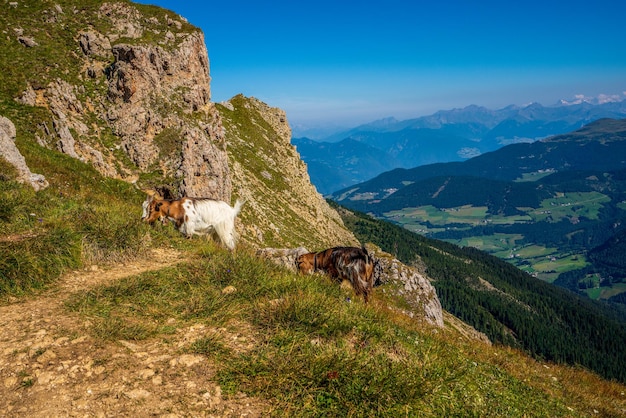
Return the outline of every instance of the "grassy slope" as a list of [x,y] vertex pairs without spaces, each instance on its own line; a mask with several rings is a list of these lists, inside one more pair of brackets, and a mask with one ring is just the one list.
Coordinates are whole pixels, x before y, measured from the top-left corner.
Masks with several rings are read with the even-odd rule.
[[[368,306],[359,302],[347,303],[345,291],[319,276],[303,277],[258,259],[249,250],[241,249],[234,255],[208,244],[196,248],[192,261],[173,268],[125,279],[113,285],[77,295],[67,303],[69,309],[92,319],[94,335],[105,340],[163,338],[183,327],[198,323],[217,330],[189,343],[182,351],[205,355],[217,370],[217,379],[225,394],[234,397],[239,391],[267,400],[276,416],[536,416],[617,416],[626,406],[622,385],[607,382],[582,370],[533,361],[518,351],[465,339],[452,328],[437,330],[418,327],[415,322],[387,307],[382,292],[376,292],[375,302]],[[236,342],[225,336],[230,332],[240,335]],[[237,290],[230,294],[221,291],[230,286]]]
[[240,217],[241,223],[246,231],[241,235],[245,241],[259,247],[292,248],[303,246],[311,250],[340,245],[358,245],[352,233],[343,225],[339,216],[333,211],[310,183],[305,166],[294,147],[289,143],[289,137],[277,132],[285,126],[274,126],[265,118],[271,119],[273,111],[255,99],[237,95],[229,100],[229,106],[217,105],[225,131],[234,195],[249,197]]

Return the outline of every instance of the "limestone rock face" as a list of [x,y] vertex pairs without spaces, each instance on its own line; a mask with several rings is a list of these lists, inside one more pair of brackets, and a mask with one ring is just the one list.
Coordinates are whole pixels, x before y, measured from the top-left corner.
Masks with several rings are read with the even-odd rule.
[[18,173],[18,181],[29,184],[37,191],[42,189],[48,187],[48,183],[43,175],[32,173],[28,167],[24,158],[15,145],[16,131],[14,124],[7,118],[0,116],[0,156],[15,167]]
[[84,54],[88,56],[93,55],[104,57],[109,57],[111,50],[111,44],[109,39],[105,36],[97,32],[93,31],[89,31],[85,32],[82,32],[79,37],[79,42],[82,50]]
[[225,152],[224,135],[220,132],[215,132],[216,125],[209,125],[203,130],[192,128],[184,131],[185,140],[182,151],[182,156],[179,167],[178,174],[183,180],[180,191],[190,196],[206,196],[220,199],[230,203],[232,186],[229,170],[228,158]]
[[[165,162],[162,168],[165,173],[182,179],[180,186],[181,194],[192,196],[205,196],[230,201],[231,187],[225,141],[219,117],[210,101],[210,90],[209,63],[202,32],[195,32],[187,35],[177,48],[170,51],[158,46],[139,46],[124,44],[115,45],[112,49],[115,60],[108,73],[108,95],[112,105],[107,112],[107,119],[131,160],[142,170],[147,170],[153,165]],[[163,150],[159,148],[158,135],[168,129],[176,134],[181,151],[178,159],[163,158]],[[200,125],[189,122],[184,116],[201,111],[207,120]]]
[[[148,18],[132,4],[109,2],[100,5],[96,15],[87,20],[100,19],[95,27],[84,27],[75,34],[76,46],[70,54],[83,65],[74,65],[64,72],[69,77],[59,76],[43,81],[33,77],[37,84],[29,84],[15,99],[22,104],[44,108],[50,112],[50,120],[40,124],[36,138],[38,143],[90,164],[105,176],[136,182],[147,172],[162,179],[179,195],[210,197],[230,201],[232,187],[223,127],[210,95],[209,60],[202,32],[174,14],[164,11]],[[58,24],[70,15],[56,9],[46,11],[49,24]],[[70,14],[79,14],[82,10],[73,8]],[[153,184],[138,184],[145,189]]]

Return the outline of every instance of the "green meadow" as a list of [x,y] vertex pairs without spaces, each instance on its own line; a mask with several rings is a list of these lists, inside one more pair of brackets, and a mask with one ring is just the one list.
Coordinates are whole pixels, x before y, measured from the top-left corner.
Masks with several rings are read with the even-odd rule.
[[487,213],[487,206],[481,206],[477,207],[469,205],[452,208],[437,208],[430,205],[413,208],[406,208],[396,211],[392,211],[385,213],[385,218],[401,225],[414,232],[421,233],[429,233],[438,232],[451,227],[458,229],[468,229],[472,227],[491,224],[502,225],[512,224],[518,222],[527,222],[533,219],[529,216],[494,216]]
[[614,284],[610,287],[600,287],[598,281],[596,280],[597,284],[593,288],[589,288],[585,290],[588,296],[592,299],[606,299],[626,291],[626,283],[620,283]]
[[531,208],[526,208],[527,214],[536,222],[542,221],[547,219],[556,222],[566,218],[574,218],[583,216],[590,219],[598,219],[598,212],[604,204],[610,202],[610,198],[602,193],[594,192],[574,192],[570,193],[559,193],[556,197],[543,200],[540,208],[535,209]]

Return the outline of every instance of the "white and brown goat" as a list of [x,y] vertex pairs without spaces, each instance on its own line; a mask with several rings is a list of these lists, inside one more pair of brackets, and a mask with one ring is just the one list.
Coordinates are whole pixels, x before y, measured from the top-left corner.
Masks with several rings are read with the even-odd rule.
[[374,280],[373,275],[376,262],[367,251],[364,247],[334,247],[319,252],[307,253],[301,255],[296,258],[296,267],[298,271],[304,274],[311,274],[317,272],[324,272],[336,281],[341,282],[347,279],[351,284],[356,294],[363,296],[365,302],[367,303],[374,284]]
[[219,239],[228,249],[233,250],[236,244],[235,220],[245,202],[238,199],[233,207],[223,201],[207,198],[184,197],[179,199],[164,199],[153,193],[149,193],[142,206],[143,208],[142,219],[151,225],[158,220],[164,223],[171,221],[182,234],[189,238],[195,235],[217,235]]

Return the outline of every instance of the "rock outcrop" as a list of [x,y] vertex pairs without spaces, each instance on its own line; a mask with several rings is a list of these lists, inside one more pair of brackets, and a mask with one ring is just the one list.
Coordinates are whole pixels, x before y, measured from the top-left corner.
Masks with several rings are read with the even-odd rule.
[[37,191],[48,187],[48,183],[44,176],[40,174],[36,174],[32,173],[26,163],[25,159],[19,151],[15,144],[16,132],[14,124],[7,118],[0,116],[0,157],[4,159],[14,166],[18,174],[17,181],[31,185]]
[[389,254],[372,245],[368,245],[368,250],[378,260],[380,268],[376,281],[382,285],[381,291],[392,294],[395,297],[401,297],[410,308],[405,312],[410,316],[420,320],[424,320],[428,323],[440,327],[444,327],[443,312],[442,306],[436,294],[436,290],[429,280],[414,267],[407,266]]
[[256,255],[269,260],[277,264],[287,268],[293,271],[297,271],[295,261],[301,255],[310,252],[304,247],[298,247],[296,248],[265,248],[257,250]]
[[[161,167],[165,174],[182,179],[179,189],[182,195],[212,197],[230,201],[231,187],[224,136],[219,117],[210,101],[209,63],[202,33],[196,32],[186,36],[176,49],[169,51],[159,46],[137,46],[126,44],[115,45],[112,49],[115,60],[108,73],[108,95],[113,105],[107,110],[107,119],[127,154],[140,170],[147,171],[152,166],[165,162]],[[159,135],[168,130],[169,140],[176,136],[176,157],[163,151],[172,144],[159,145]],[[207,120],[195,125],[184,117],[200,111]],[[174,112],[167,111],[169,105]]]

